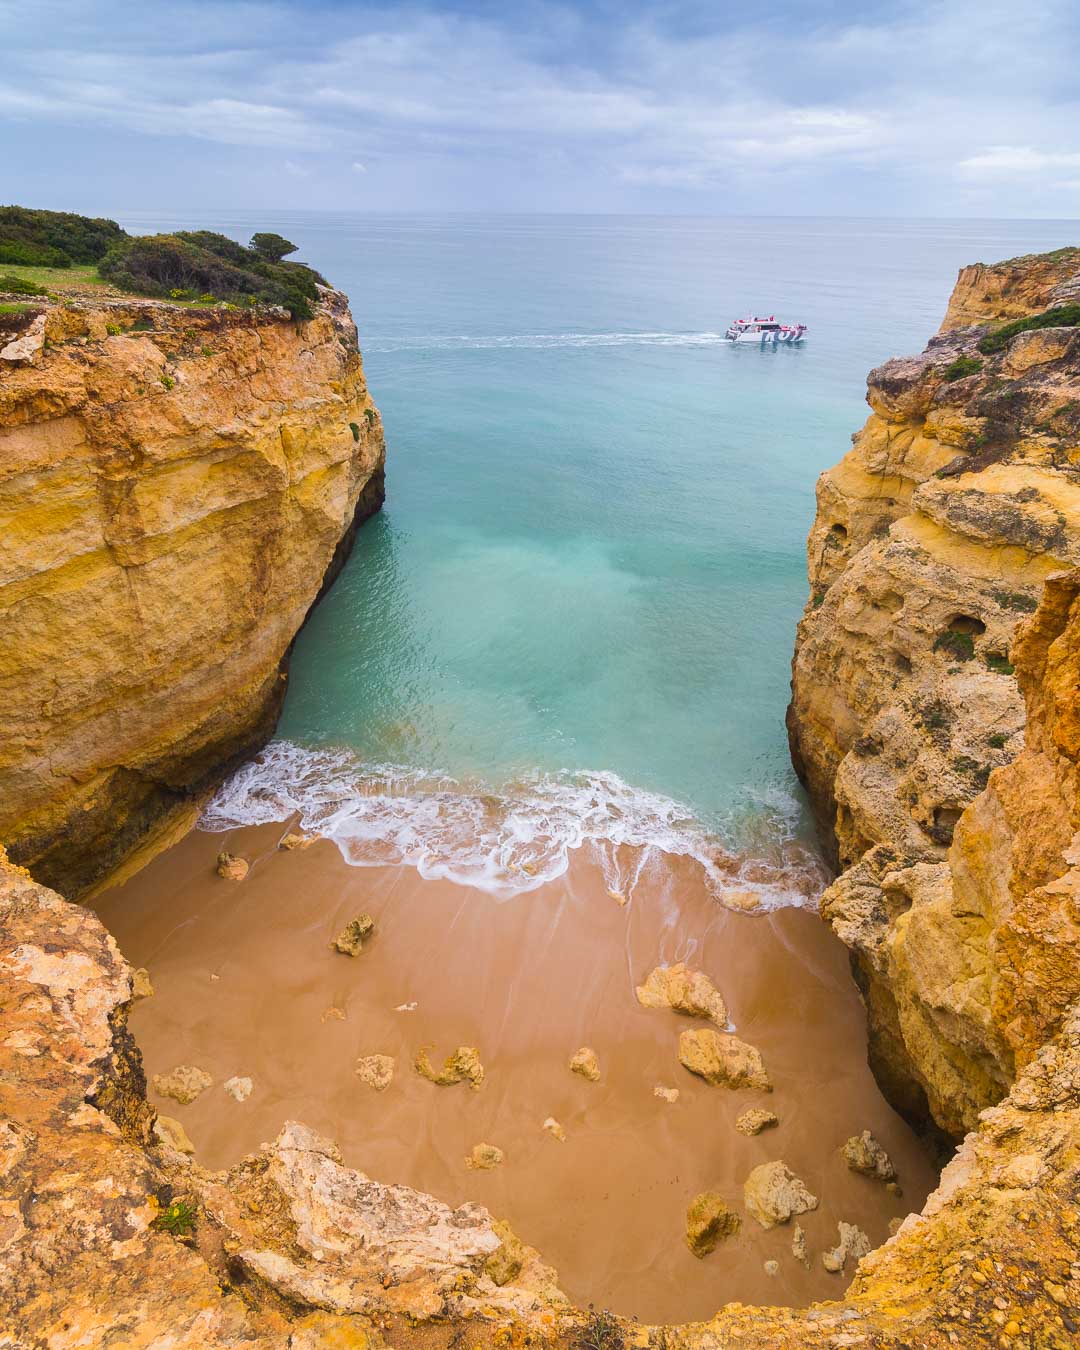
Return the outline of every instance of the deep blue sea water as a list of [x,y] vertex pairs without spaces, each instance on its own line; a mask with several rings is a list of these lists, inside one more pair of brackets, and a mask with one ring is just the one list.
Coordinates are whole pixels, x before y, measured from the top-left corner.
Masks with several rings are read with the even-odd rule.
[[[365,527],[346,571],[298,640],[281,735],[305,746],[350,747],[366,765],[396,765],[393,793],[413,803],[344,830],[371,839],[391,827],[405,852],[445,824],[445,805],[415,813],[416,770],[523,797],[540,792],[551,812],[551,773],[599,770],[619,778],[567,779],[586,795],[560,801],[559,809],[598,809],[607,822],[634,815],[625,784],[674,801],[679,809],[642,798],[670,825],[684,814],[737,841],[778,811],[791,828],[795,788],[783,727],[795,626],[807,594],[804,546],[818,472],[842,457],[862,419],[866,371],[890,355],[918,351],[938,326],[959,266],[1079,242],[1080,222],[313,214],[119,216],[128,229],[213,228],[245,240],[254,229],[276,229],[302,246],[301,257],[350,294],[371,390],[384,418],[388,445],[388,497],[384,513]],[[732,317],[751,310],[809,324],[807,345],[794,350],[733,349],[718,339]],[[474,800],[469,819],[495,851],[535,830],[535,818],[503,813],[493,834]],[[319,761],[294,804],[311,806],[312,783],[331,769]],[[273,772],[296,775],[298,763],[286,755]]]

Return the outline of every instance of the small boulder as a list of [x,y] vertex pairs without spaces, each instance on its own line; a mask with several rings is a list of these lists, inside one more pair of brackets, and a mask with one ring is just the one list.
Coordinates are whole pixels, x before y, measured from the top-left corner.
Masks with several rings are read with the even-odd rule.
[[222,851],[217,857],[216,870],[219,876],[230,881],[239,882],[246,878],[249,871],[249,865],[247,861],[226,851]]
[[569,1067],[572,1072],[592,1082],[598,1082],[601,1075],[597,1056],[594,1050],[588,1047],[582,1047],[569,1059]]
[[669,1103],[673,1103],[678,1100],[680,1094],[679,1089],[660,1085],[655,1085],[653,1091],[655,1096]]
[[354,1071],[363,1083],[377,1092],[385,1091],[391,1085],[396,1065],[395,1057],[383,1054],[373,1054],[358,1058]]
[[864,1130],[861,1135],[850,1137],[843,1146],[841,1152],[848,1167],[852,1170],[887,1183],[895,1181],[896,1170],[886,1151],[868,1130]]
[[754,1047],[735,1036],[704,1030],[683,1031],[680,1035],[678,1055],[681,1063],[691,1072],[703,1078],[709,1083],[734,1088],[751,1088],[768,1092],[772,1092],[772,1085],[765,1070],[760,1052]]
[[251,1077],[241,1076],[234,1076],[225,1081],[223,1085],[225,1091],[237,1102],[243,1102],[251,1095],[253,1084]]
[[727,1026],[728,1014],[723,998],[708,976],[702,972],[689,970],[683,962],[671,966],[655,968],[636,992],[639,1003],[648,1008],[670,1008],[685,1015],[712,1020],[721,1026]]
[[154,991],[148,971],[144,968],[138,968],[132,972],[132,999],[136,1000],[148,998],[154,996]]
[[792,1253],[795,1259],[808,1269],[810,1268],[810,1259],[807,1247],[806,1234],[800,1224],[796,1221],[794,1228],[792,1240]]
[[894,1216],[888,1220],[888,1233],[891,1238],[896,1235],[904,1222],[906,1216]]
[[781,1160],[755,1166],[744,1184],[744,1201],[748,1210],[763,1228],[767,1229],[789,1221],[791,1217],[817,1208],[819,1201]]
[[491,1144],[482,1142],[474,1145],[469,1156],[465,1159],[466,1167],[472,1170],[490,1170],[502,1164],[505,1157],[503,1150]]
[[212,1085],[213,1079],[207,1072],[197,1066],[179,1066],[168,1074],[154,1074],[152,1081],[154,1089],[159,1095],[169,1097],[181,1104],[190,1104],[205,1090]]
[[474,1089],[479,1089],[485,1075],[478,1051],[475,1047],[460,1046],[445,1059],[442,1071],[436,1071],[430,1062],[428,1055],[428,1047],[422,1047],[414,1062],[414,1069],[419,1075],[440,1086],[452,1085],[467,1080]]
[[774,1277],[780,1274],[780,1263],[774,1259],[764,1261],[764,1271],[767,1276]]
[[831,1273],[840,1273],[849,1257],[857,1260],[866,1255],[872,1250],[872,1245],[867,1235],[856,1226],[840,1221],[838,1225],[840,1239],[838,1245],[822,1254],[822,1262],[825,1269]]
[[688,1208],[686,1218],[686,1239],[688,1247],[695,1256],[702,1258],[713,1250],[724,1239],[736,1233],[741,1223],[738,1215],[730,1209],[718,1193],[710,1191],[698,1195]]
[[543,1123],[543,1129],[560,1142],[566,1142],[567,1137],[565,1129],[554,1117],[548,1117]]
[[154,1134],[163,1145],[185,1155],[191,1155],[195,1153],[195,1148],[182,1124],[173,1118],[165,1115],[158,1115],[155,1120],[153,1128]]
[[280,849],[291,851],[299,849],[305,849],[315,842],[317,836],[308,836],[297,833],[288,833],[281,840],[279,844]]
[[744,1112],[736,1119],[735,1126],[736,1130],[748,1136],[754,1136],[766,1129],[774,1127],[779,1124],[778,1118],[775,1113],[758,1108],[753,1108]]
[[340,953],[354,957],[361,953],[364,941],[372,934],[375,926],[374,920],[370,914],[365,913],[352,920],[331,944],[335,950]]

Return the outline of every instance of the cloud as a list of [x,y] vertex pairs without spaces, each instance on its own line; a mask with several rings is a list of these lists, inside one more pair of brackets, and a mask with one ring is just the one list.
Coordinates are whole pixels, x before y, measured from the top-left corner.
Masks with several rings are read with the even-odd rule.
[[[246,0],[221,7],[198,0],[164,0],[152,7],[125,0],[42,0],[30,7],[0,3],[0,41],[6,54],[0,82],[0,121],[47,146],[62,147],[66,128],[97,128],[135,138],[201,145],[207,164],[289,162],[309,179],[312,200],[343,204],[340,165],[361,176],[375,160],[386,205],[512,205],[556,208],[720,206],[725,209],[904,210],[913,214],[954,210],[1016,208],[1009,182],[1035,183],[1047,209],[1077,207],[1075,170],[1080,166],[1080,11],[1067,0],[1028,0],[1022,24],[1007,0],[838,1],[824,8],[777,0],[769,8],[705,6],[694,0],[627,0],[621,8],[532,0],[501,10],[443,2],[380,6],[324,0]],[[103,134],[96,171],[119,179],[127,167]]]

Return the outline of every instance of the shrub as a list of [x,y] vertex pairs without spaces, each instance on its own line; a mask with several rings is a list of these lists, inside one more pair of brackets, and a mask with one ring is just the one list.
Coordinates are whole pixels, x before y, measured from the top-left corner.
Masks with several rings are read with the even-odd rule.
[[1032,613],[1038,608],[1037,598],[1021,592],[997,591],[992,593],[992,597],[1001,607],[1027,613]]
[[941,372],[942,381],[952,382],[976,373],[983,368],[983,361],[977,357],[969,356],[960,356]]
[[274,304],[286,308],[293,319],[311,319],[322,276],[300,263],[266,263],[226,237],[205,231],[183,234],[167,234],[123,239],[98,264],[102,276],[124,290],[167,297],[175,288],[199,295],[205,304],[223,300],[235,305]]
[[47,289],[32,282],[11,274],[0,275],[0,292],[30,295],[47,295]]
[[995,749],[1003,749],[1007,742],[1007,737],[1004,733],[996,732],[990,734],[987,738],[987,745]]
[[1006,675],[1012,675],[1015,668],[1004,653],[990,652],[985,654],[985,664],[991,672]]
[[987,355],[1002,351],[1013,337],[1021,333],[1051,327],[1069,327],[1080,326],[1080,302],[1052,308],[1039,314],[1005,324],[1000,328],[982,338],[978,344],[979,351]]
[[110,336],[117,336],[121,334],[122,330],[121,325],[114,323],[106,324],[106,333]]
[[278,234],[270,232],[260,232],[253,235],[249,247],[254,252],[264,261],[271,263],[279,263],[288,255],[298,251],[298,247]]
[[360,436],[360,429],[358,424],[354,422],[350,422],[349,425],[354,441],[355,442],[359,442]]
[[176,381],[173,377],[167,374],[163,374],[159,377],[162,385],[167,391],[171,391],[175,386]]
[[[115,221],[102,218],[90,218],[73,213],[38,210],[16,206],[0,207],[0,262],[19,263],[43,266],[66,267],[73,263],[92,263],[97,261],[116,243],[126,236]],[[12,251],[18,252],[22,256],[9,256]]]
[[963,661],[971,660],[974,655],[974,641],[971,634],[963,632],[949,630],[939,635],[934,644],[934,650],[944,651],[956,659]]

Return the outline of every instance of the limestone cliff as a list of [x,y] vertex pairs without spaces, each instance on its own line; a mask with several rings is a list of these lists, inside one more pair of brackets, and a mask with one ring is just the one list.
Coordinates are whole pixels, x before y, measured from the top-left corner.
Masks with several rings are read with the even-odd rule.
[[920,357],[888,361],[868,378],[871,415],[847,456],[819,481],[817,517],[808,542],[812,596],[798,632],[789,723],[792,749],[842,873],[823,899],[823,912],[850,948],[868,1007],[873,1068],[899,1107],[959,1137],[1000,1097],[1056,1029],[1080,989],[1075,908],[1065,880],[1076,817],[1077,765],[1066,753],[1047,754],[1045,721],[1025,729],[1024,689],[1032,712],[1047,714],[1046,699],[1076,697],[1076,689],[1048,692],[1036,649],[1062,603],[1062,583],[1049,588],[1045,607],[1016,642],[1019,626],[1035,609],[1047,578],[1080,562],[1080,326],[1045,327],[988,343],[1000,319],[1016,319],[1074,302],[1080,291],[1080,249],[962,271],[943,330]]
[[356,524],[381,505],[384,447],[380,420],[366,389],[354,328],[344,295],[324,289],[314,319],[294,324],[282,310],[199,309],[153,301],[76,298],[27,315],[20,332],[0,335],[0,608],[5,638],[0,654],[0,840],[41,879],[78,895],[181,810],[224,770],[260,745],[272,729],[284,694],[288,648],[325,581],[346,554]]

